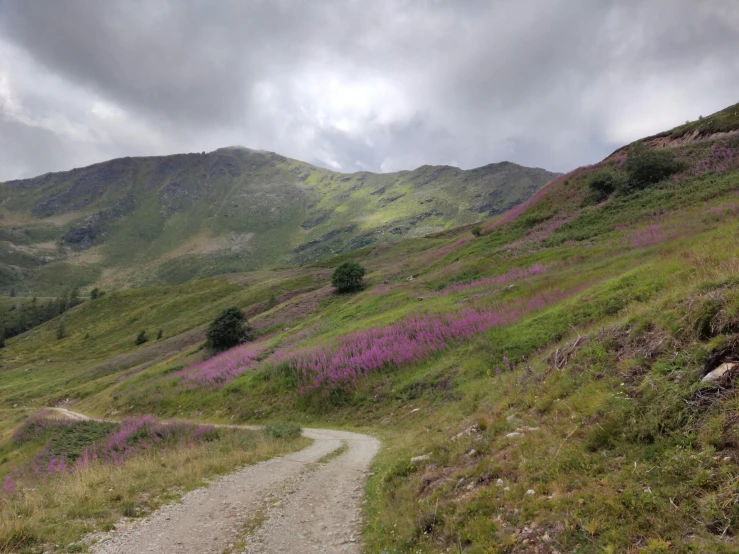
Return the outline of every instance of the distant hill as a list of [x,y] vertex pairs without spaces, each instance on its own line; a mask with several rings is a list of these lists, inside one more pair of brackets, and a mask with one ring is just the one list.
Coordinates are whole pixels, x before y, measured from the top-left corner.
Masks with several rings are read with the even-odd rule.
[[423,166],[414,170],[383,174],[365,172],[341,174],[269,152],[230,146],[210,153],[117,159],[78,169],[0,184],[0,292],[8,293],[11,289],[30,294],[55,294],[71,287],[98,284],[106,288],[179,283],[206,276],[259,269],[282,264],[304,264],[335,254],[374,244],[394,242],[404,237],[420,236],[474,222],[505,211],[529,198],[557,174],[504,162],[469,170],[446,166]]

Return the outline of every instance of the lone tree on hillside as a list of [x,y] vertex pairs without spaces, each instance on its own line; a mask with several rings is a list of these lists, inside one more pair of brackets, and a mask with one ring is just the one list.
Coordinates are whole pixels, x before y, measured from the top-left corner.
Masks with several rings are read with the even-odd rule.
[[248,322],[242,310],[236,307],[231,307],[222,311],[220,315],[212,322],[207,331],[207,343],[210,349],[217,351],[223,351],[238,345],[250,339]]
[[365,268],[357,262],[351,261],[347,261],[337,267],[332,276],[332,285],[336,288],[337,292],[342,293],[360,291],[363,287],[363,278],[365,274]]
[[145,330],[142,330],[137,337],[135,343],[137,345],[141,345],[147,342],[148,338]]

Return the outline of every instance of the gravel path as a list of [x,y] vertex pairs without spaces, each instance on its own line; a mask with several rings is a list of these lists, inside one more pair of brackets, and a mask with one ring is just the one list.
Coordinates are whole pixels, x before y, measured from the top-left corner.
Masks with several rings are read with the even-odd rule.
[[[283,554],[313,552],[328,553],[341,552],[358,553],[362,550],[359,541],[360,508],[368,467],[379,447],[379,441],[369,436],[354,433],[321,429],[305,429],[303,435],[315,441],[309,447],[299,452],[261,462],[215,480],[207,487],[194,490],[184,495],[181,502],[164,506],[148,517],[119,523],[114,531],[96,534],[97,541],[89,550],[94,554],[176,553],[219,554],[226,552],[244,552],[250,554]],[[314,464],[344,446],[348,445],[346,451],[321,464]],[[245,528],[251,528],[245,547],[233,548],[243,544]],[[59,410],[69,417],[86,418],[81,414]]]

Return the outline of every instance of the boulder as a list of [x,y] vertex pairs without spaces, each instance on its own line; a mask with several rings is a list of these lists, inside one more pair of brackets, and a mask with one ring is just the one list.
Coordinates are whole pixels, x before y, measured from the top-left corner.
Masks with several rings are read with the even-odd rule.
[[422,455],[411,458],[410,462],[415,465],[429,459],[431,455],[429,454],[426,454]]
[[719,366],[710,372],[701,379],[703,383],[719,381],[723,376],[739,367],[739,363],[724,363]]

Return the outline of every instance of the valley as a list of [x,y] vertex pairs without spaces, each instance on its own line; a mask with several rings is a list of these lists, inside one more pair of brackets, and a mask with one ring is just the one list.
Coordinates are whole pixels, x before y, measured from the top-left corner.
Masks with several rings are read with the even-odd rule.
[[[82,551],[87,533],[118,532],[219,474],[307,447],[314,427],[370,435],[380,442],[367,474],[357,540],[366,552],[566,553],[637,552],[735,552],[739,547],[739,453],[737,380],[739,365],[739,229],[739,106],[622,148],[599,163],[560,175],[494,207],[424,218],[415,227],[406,218],[481,198],[463,192],[471,172],[423,167],[383,186],[378,175],[344,177],[252,151],[235,158],[234,174],[246,163],[303,179],[285,187],[279,202],[290,207],[291,194],[316,186],[324,198],[309,210],[280,211],[286,222],[308,224],[260,266],[230,265],[186,226],[207,219],[211,208],[230,220],[212,227],[246,242],[278,239],[250,225],[247,210],[268,211],[267,204],[211,205],[177,192],[170,200],[183,203],[161,229],[132,243],[124,226],[146,232],[143,208],[160,214],[164,204],[152,202],[126,213],[98,238],[72,217],[52,233],[43,221],[89,210],[126,210],[125,187],[90,203],[62,192],[56,177],[33,184],[6,183],[5,222],[31,209],[36,215],[14,220],[12,232],[39,241],[78,240],[79,257],[100,252],[100,276],[78,283],[62,270],[52,273],[65,287],[80,286],[82,302],[8,340],[0,355],[0,477],[6,484],[0,521],[0,547],[13,552]],[[231,305],[242,310],[250,323],[250,341],[213,356],[206,347],[206,330],[215,317]],[[63,451],[44,431],[71,423],[39,423],[34,413],[54,406],[116,422],[119,428],[71,427]],[[270,539],[289,537],[293,527],[280,525],[280,505],[248,528],[271,551],[280,551]],[[366,268],[362,290],[338,295],[330,281],[335,268],[350,260]],[[130,458],[116,466],[108,440],[136,421],[148,431],[128,434]],[[391,241],[352,243],[369,225],[394,226],[412,226]],[[246,438],[221,428],[161,430],[176,421],[196,424],[267,425]],[[51,486],[82,498],[90,489],[103,491],[97,505],[51,503]],[[176,465],[185,474],[154,487],[150,481]],[[133,182],[143,190],[157,164],[149,160]],[[368,214],[362,206],[401,194],[383,210]],[[20,280],[9,280],[17,289],[13,302],[32,302]],[[124,492],[107,492],[114,472],[128,485]],[[33,269],[32,284],[63,259]],[[331,202],[336,215],[323,222],[322,202]],[[718,381],[702,378],[722,365],[727,370]],[[148,446],[150,436],[167,436],[160,449]],[[106,293],[93,299],[85,294],[93,283]],[[86,468],[78,462],[85,451],[97,455]],[[437,182],[446,171],[458,176],[447,186]],[[167,236],[181,214],[182,234]],[[422,195],[434,196],[433,203],[416,206]],[[317,490],[332,490],[327,476]]]

